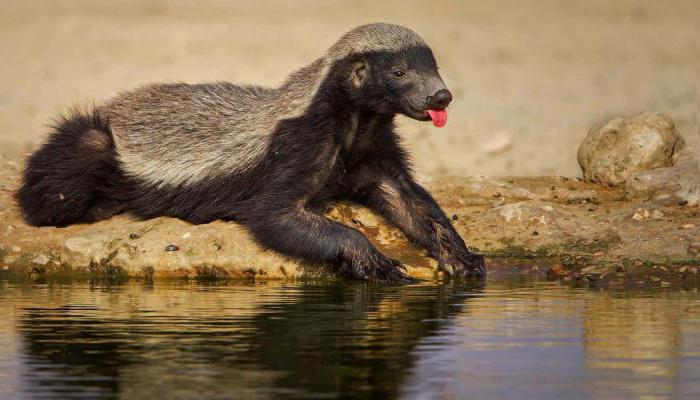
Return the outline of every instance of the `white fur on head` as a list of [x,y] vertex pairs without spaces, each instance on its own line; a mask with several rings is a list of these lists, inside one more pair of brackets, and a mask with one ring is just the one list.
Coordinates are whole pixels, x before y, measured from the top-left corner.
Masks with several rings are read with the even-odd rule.
[[328,50],[327,55],[331,60],[339,60],[344,58],[351,54],[376,51],[399,51],[407,48],[419,46],[427,46],[421,37],[413,31],[407,28],[397,25],[385,23],[375,23],[358,27],[346,33]]

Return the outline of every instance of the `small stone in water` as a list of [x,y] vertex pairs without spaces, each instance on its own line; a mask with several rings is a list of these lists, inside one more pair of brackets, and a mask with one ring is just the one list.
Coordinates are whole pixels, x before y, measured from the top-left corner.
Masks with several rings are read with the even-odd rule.
[[177,245],[173,244],[170,244],[166,246],[165,251],[168,252],[174,252],[179,250],[179,248]]
[[457,214],[453,214],[452,216],[452,220],[456,221],[457,219],[458,221],[458,216]]

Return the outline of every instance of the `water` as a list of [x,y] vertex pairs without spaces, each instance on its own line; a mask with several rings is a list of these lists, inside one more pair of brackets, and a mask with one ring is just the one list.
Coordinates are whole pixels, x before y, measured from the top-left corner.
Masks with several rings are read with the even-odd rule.
[[554,283],[513,280],[458,286],[434,283],[399,287],[330,283],[211,283],[172,281],[110,283],[106,282],[58,282],[41,284],[0,282],[0,398],[249,398],[253,399],[282,398],[535,399],[561,398],[620,399],[700,398],[700,296],[697,290],[613,291],[571,288]]

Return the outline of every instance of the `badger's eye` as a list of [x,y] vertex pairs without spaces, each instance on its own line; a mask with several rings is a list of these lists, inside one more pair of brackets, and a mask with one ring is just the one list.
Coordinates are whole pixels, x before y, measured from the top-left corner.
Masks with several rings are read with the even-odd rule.
[[405,74],[405,72],[401,70],[397,70],[393,72],[393,74],[394,76],[399,78],[404,76]]

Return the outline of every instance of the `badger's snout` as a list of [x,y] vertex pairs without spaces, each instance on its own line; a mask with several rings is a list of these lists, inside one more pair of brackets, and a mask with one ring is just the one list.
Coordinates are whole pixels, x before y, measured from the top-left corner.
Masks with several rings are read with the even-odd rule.
[[452,95],[450,91],[446,89],[441,89],[434,94],[427,97],[427,108],[433,110],[444,110],[449,105],[452,100]]

